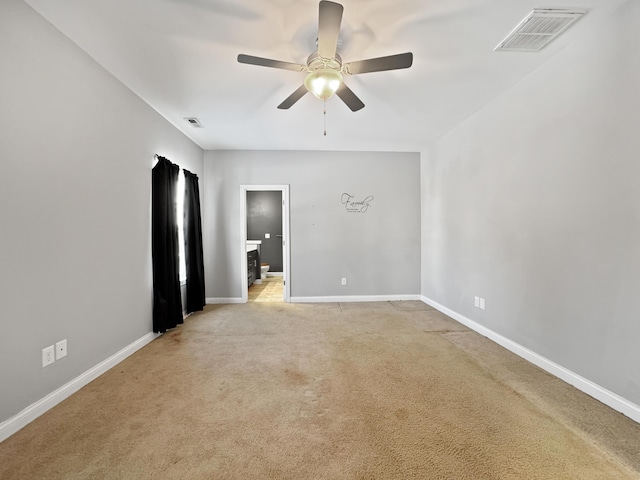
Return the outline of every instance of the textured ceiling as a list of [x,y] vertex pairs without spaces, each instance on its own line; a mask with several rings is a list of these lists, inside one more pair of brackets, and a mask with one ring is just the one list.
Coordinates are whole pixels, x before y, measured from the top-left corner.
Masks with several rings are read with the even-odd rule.
[[[323,136],[323,102],[308,94],[289,110],[277,110],[277,105],[302,84],[304,73],[238,64],[235,57],[241,53],[303,64],[316,47],[318,2],[311,0],[70,0],[24,0],[157,111],[204,149],[270,149],[396,151],[418,151],[478,110],[564,48],[590,33],[599,20],[618,7],[624,0],[559,0],[543,5],[524,0],[345,0],[339,52],[344,62],[413,51],[414,65],[407,70],[370,73],[346,78],[348,84],[367,106],[354,114],[337,97],[327,101],[327,137]],[[583,19],[540,53],[493,52],[493,48],[535,7],[579,7],[589,10]],[[194,115],[206,128],[196,130],[183,119]]]

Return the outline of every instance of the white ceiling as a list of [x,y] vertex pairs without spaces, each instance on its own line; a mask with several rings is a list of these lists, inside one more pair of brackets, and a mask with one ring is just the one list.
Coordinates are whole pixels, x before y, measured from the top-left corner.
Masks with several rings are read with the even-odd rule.
[[[275,107],[301,85],[305,74],[236,63],[240,53],[305,64],[307,56],[314,51],[317,32],[318,0],[24,0],[203,149],[418,151],[478,110],[571,43],[591,33],[599,21],[618,7],[625,0],[557,0],[543,4],[526,0],[342,0],[344,11],[339,52],[345,62],[412,51],[415,59],[411,69],[371,73],[348,77],[345,81],[367,106],[361,111],[353,113],[336,97],[327,101],[327,137],[323,136],[323,102],[308,94],[289,110],[279,110]],[[569,8],[576,7],[589,9],[587,15],[540,53],[493,52],[493,48],[535,7]],[[195,115],[206,128],[196,130],[183,119]]]

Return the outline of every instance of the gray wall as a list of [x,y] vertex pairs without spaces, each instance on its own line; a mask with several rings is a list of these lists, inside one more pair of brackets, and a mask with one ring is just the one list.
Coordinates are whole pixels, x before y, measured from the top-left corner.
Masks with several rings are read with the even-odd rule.
[[[0,360],[0,423],[151,331],[152,288],[150,238],[150,190],[153,153],[162,154],[202,176],[203,151],[189,140],[20,0],[3,0],[0,4],[0,90],[2,97],[0,116],[1,173],[0,178],[0,299],[1,311]],[[64,338],[68,339],[68,356],[46,368],[41,368],[41,349]]]
[[[422,294],[635,403],[640,404],[640,187],[640,96],[638,90],[640,75],[640,2],[629,2],[602,24],[599,32],[579,40],[448,134],[422,156],[423,220]],[[486,297],[486,310],[474,309],[474,295]]]
[[[420,163],[418,153],[309,152],[297,151],[205,151],[205,217],[203,221],[206,280],[206,297],[211,298],[237,298],[241,296],[240,263],[240,184],[290,184],[291,271],[291,297],[366,295],[418,295],[420,291]],[[349,213],[341,202],[341,195],[346,192],[361,200],[370,194],[375,197],[367,213]],[[340,286],[340,277],[348,277],[348,286]]]

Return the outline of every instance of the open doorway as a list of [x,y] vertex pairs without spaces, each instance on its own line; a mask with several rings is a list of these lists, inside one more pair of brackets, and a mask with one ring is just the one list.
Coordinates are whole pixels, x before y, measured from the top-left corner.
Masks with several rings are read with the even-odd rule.
[[[253,283],[252,294],[259,290],[261,295],[275,301],[278,295],[280,301],[290,302],[289,206],[289,185],[242,185],[240,190],[242,255],[240,264],[242,287],[242,303],[249,301],[249,284]],[[266,279],[262,281],[260,264],[252,271],[258,249],[259,263],[269,265]]]

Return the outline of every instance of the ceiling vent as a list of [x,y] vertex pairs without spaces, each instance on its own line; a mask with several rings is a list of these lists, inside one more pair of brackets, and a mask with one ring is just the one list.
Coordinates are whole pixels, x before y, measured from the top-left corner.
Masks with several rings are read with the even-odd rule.
[[195,117],[188,117],[186,118],[185,118],[193,127],[198,128],[204,128],[200,121]]
[[498,51],[526,51],[530,52],[537,51],[541,49],[563,32],[586,13],[584,10],[542,9],[535,9],[493,50]]

